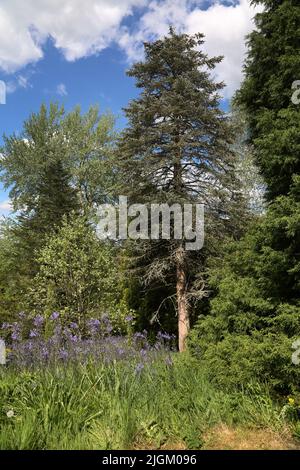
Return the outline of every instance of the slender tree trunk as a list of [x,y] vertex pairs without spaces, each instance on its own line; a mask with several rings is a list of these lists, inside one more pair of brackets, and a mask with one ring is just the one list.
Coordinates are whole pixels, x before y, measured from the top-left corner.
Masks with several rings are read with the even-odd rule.
[[179,351],[182,352],[186,350],[186,342],[188,334],[190,329],[189,310],[187,298],[187,277],[185,259],[185,255],[183,247],[180,247],[177,251],[176,256],[177,268],[176,291],[177,295],[178,317],[178,337]]
[[[185,251],[182,242],[176,252],[176,292],[177,298],[178,320],[178,342],[179,352],[184,352],[186,349],[186,341],[190,329],[189,308],[187,298],[187,269]],[[182,179],[181,150],[178,146],[178,154],[176,163],[174,165],[174,172],[175,186],[177,194],[181,196],[183,186]],[[179,136],[175,139],[177,144],[179,144]]]

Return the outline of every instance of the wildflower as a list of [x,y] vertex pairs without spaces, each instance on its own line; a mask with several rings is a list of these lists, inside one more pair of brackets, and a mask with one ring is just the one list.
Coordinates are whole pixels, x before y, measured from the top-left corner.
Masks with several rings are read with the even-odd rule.
[[98,331],[101,324],[100,320],[92,318],[87,322],[87,326],[89,327],[89,334],[93,336],[97,334]]
[[71,341],[72,342],[77,343],[79,339],[77,335],[73,335],[71,334],[70,333],[69,338]]
[[145,335],[143,333],[137,332],[134,334],[134,338],[138,340],[139,339],[145,339]]
[[140,363],[138,364],[137,365],[135,369],[135,373],[138,374],[144,369],[144,364]]
[[289,399],[288,397],[288,401],[291,406],[293,406],[295,404],[295,400],[294,399],[290,397]]
[[18,331],[14,331],[12,334],[12,339],[15,341],[17,341],[21,339],[20,334]]
[[10,418],[14,417],[14,411],[12,410],[10,410],[6,413],[8,418]]
[[12,339],[15,341],[20,341],[21,339],[21,328],[18,322],[14,322],[12,325]]
[[74,329],[78,329],[78,327],[77,323],[73,322],[70,323],[70,328]]
[[159,331],[157,335],[157,339],[163,339],[170,340],[171,338],[171,336],[169,334]]
[[133,316],[131,315],[129,315],[125,317],[125,321],[127,322],[131,322],[133,320]]
[[33,322],[36,327],[38,327],[42,325],[44,321],[44,319],[42,315],[38,315],[34,318],[34,322]]
[[49,355],[49,353],[46,346],[43,346],[41,352],[42,356],[44,359],[48,359]]
[[59,313],[57,312],[53,312],[51,316],[50,317],[51,320],[55,320],[59,317]]
[[92,318],[88,321],[88,325],[91,327],[92,327],[96,328],[99,327],[101,323],[99,319],[96,319]]
[[68,358],[68,352],[66,350],[62,349],[59,350],[59,355],[60,359],[65,360]]
[[32,338],[33,338],[37,336],[37,332],[34,328],[33,330],[31,330],[29,335],[31,339]]
[[102,315],[101,319],[106,332],[109,333],[113,330],[113,328],[111,324],[110,318],[109,318],[108,314],[103,314],[105,315]]

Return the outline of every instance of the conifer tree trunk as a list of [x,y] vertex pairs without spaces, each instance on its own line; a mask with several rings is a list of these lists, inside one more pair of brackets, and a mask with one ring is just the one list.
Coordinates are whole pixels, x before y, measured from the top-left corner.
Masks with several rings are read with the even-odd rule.
[[189,315],[189,311],[187,299],[187,276],[185,259],[185,255],[183,247],[181,247],[177,250],[176,257],[176,264],[177,268],[176,273],[176,292],[177,296],[178,318],[178,341],[179,351],[182,352],[186,350],[186,342],[190,327]]
[[[188,273],[185,249],[182,241],[176,252],[176,293],[178,317],[178,344],[179,352],[182,352],[186,350],[186,343],[190,328],[189,311],[187,299],[187,283]],[[176,194],[182,195],[183,188],[181,156],[183,155],[180,146],[179,130],[177,130],[177,134],[175,138],[177,149],[176,161],[174,165],[174,179]]]

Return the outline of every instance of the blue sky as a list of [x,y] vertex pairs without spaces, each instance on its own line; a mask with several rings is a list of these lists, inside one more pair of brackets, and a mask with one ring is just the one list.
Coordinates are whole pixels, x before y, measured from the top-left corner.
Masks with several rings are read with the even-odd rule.
[[[121,110],[137,93],[133,80],[126,76],[126,71],[132,62],[143,57],[142,41],[155,39],[166,34],[170,23],[179,30],[190,33],[203,32],[206,37],[205,50],[210,55],[224,55],[225,59],[215,72],[215,78],[226,83],[224,102],[225,106],[242,78],[242,65],[245,51],[244,36],[253,29],[252,19],[255,12],[247,0],[219,1],[185,0],[91,0],[24,0],[0,0],[0,78],[6,85],[6,104],[0,104],[0,145],[3,134],[20,133],[23,122],[31,112],[37,111],[42,103],[54,101],[64,104],[67,110],[79,104],[85,112],[91,104],[98,103],[102,111],[110,110],[118,117],[117,124],[121,129],[126,123]],[[9,211],[8,195],[0,185],[0,214],[7,215]]]
[[[122,118],[122,108],[130,98],[137,94],[133,80],[126,76],[126,70],[129,66],[122,52],[116,48],[110,47],[104,50],[100,54],[70,62],[66,61],[63,56],[53,45],[50,39],[44,47],[44,57],[37,65],[28,67],[23,71],[13,75],[16,80],[21,76],[29,77],[26,86],[19,85],[15,91],[7,94],[5,106],[0,106],[0,129],[7,134],[20,131],[24,120],[30,112],[38,110],[41,104],[56,101],[65,105],[66,109],[70,109],[77,105],[81,106],[83,111],[87,110],[90,105],[98,103],[102,111],[109,109],[119,117],[118,125],[122,126],[125,122]],[[0,74],[2,80],[6,77]]]

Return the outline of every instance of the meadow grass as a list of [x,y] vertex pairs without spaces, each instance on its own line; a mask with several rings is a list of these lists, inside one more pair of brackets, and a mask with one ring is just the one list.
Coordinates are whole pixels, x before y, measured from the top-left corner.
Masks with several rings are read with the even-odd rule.
[[93,362],[83,365],[76,365],[49,367],[23,371],[6,368],[0,369],[0,449],[105,449],[162,448],[172,444],[183,448],[200,449],[205,445],[204,438],[208,431],[222,425],[233,427],[237,426],[258,429],[272,429],[279,432],[287,426],[281,412],[281,407],[272,400],[265,387],[251,384],[246,390],[219,390],[209,383],[203,371],[190,357],[173,353],[173,365],[161,359],[151,364],[145,364],[141,370],[126,362],[118,361],[107,364]]

